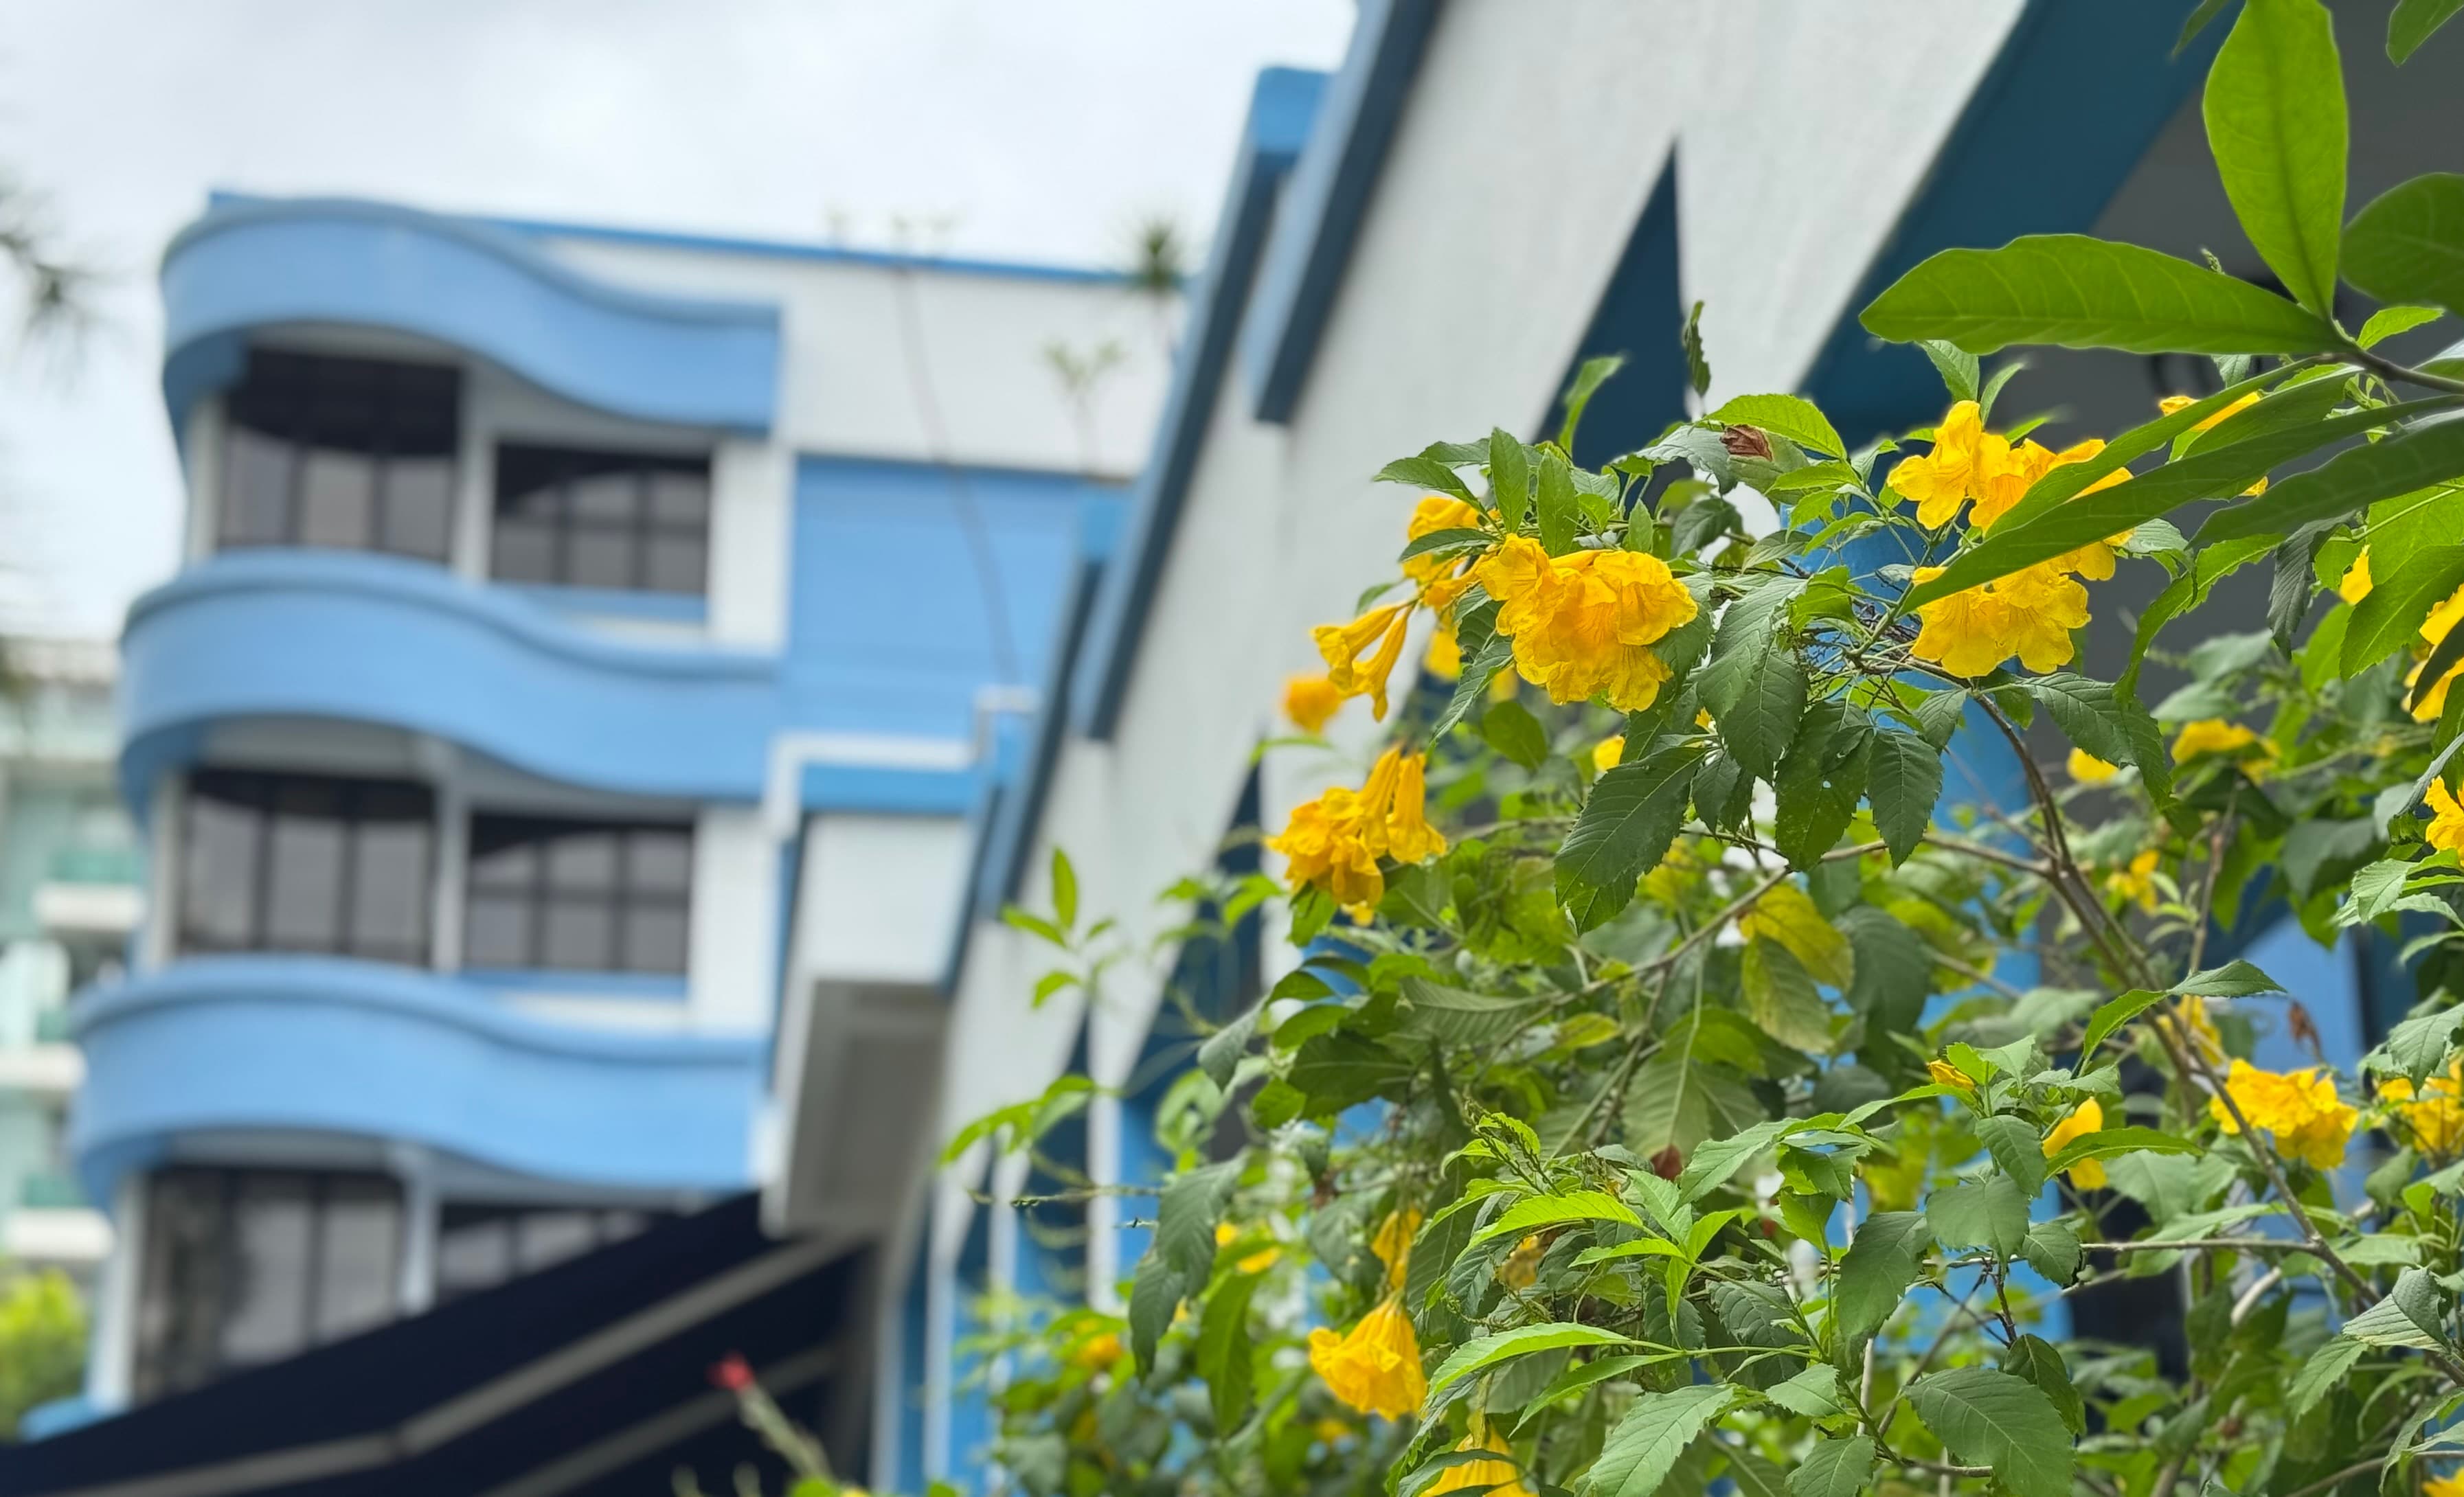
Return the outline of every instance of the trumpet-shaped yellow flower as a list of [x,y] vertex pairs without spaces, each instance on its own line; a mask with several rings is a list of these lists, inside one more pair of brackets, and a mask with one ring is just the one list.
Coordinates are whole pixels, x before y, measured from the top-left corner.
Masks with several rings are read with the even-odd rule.
[[1397,1421],[1417,1413],[1427,1392],[1416,1334],[1397,1295],[1390,1295],[1346,1334],[1321,1327],[1311,1332],[1309,1346],[1309,1363],[1339,1400],[1357,1411]]
[[2150,848],[2136,855],[2128,866],[2108,876],[2104,883],[2109,891],[2126,900],[2137,903],[2144,911],[2152,913],[2159,905],[2159,894],[2153,876],[2159,860],[2159,853]]
[[2108,782],[2120,774],[2119,767],[2096,757],[2078,748],[2070,749],[2066,765],[2069,775],[2075,782],[2084,785],[2097,785]]
[[[2009,576],[1924,604],[1917,610],[1922,629],[1909,649],[1919,659],[1932,662],[1953,676],[1971,677],[1987,674],[2015,655],[2032,671],[2048,671],[2069,662],[2074,653],[2071,632],[2089,621],[2086,589],[2052,563],[2040,563]],[[1918,568],[1913,576],[1920,584],[1941,575],[1942,568]]]
[[1327,675],[1303,673],[1288,677],[1284,687],[1282,708],[1286,717],[1305,732],[1317,733],[1336,714],[1347,696]]
[[1620,734],[1608,737],[1599,742],[1593,749],[1592,760],[1595,771],[1604,773],[1621,762],[1626,739]]
[[1971,1093],[1976,1089],[1976,1081],[1947,1059],[1935,1058],[1926,1062],[1928,1075],[1932,1082],[1963,1092]]
[[[1427,494],[1419,502],[1407,526],[1407,542],[1444,530],[1478,528],[1481,512],[1471,505],[1443,495]],[[1402,565],[1406,575],[1424,588],[1437,582],[1460,566],[1462,557],[1439,557],[1425,554],[1408,559]]]
[[2423,1152],[2445,1156],[2464,1151],[2464,1062],[2457,1062],[2446,1074],[2429,1077],[2424,1092],[2417,1096],[2408,1077],[2385,1079],[2379,1086],[2379,1097],[2393,1104],[2393,1110]]
[[1379,758],[1360,791],[1336,786],[1294,810],[1285,831],[1265,843],[1287,858],[1289,886],[1296,891],[1310,884],[1326,890],[1337,902],[1359,913],[1375,906],[1385,889],[1377,859],[1390,856],[1399,862],[1418,862],[1445,851],[1446,841],[1425,819],[1425,761],[1392,746]]
[[1500,603],[1497,629],[1512,640],[1517,672],[1562,705],[1604,694],[1618,711],[1635,711],[1649,706],[1671,673],[1650,646],[1694,618],[1699,607],[1661,559],[1639,552],[1588,550],[1554,558],[1529,537],[1512,536],[1480,561],[1472,575]]
[[1460,1490],[1486,1490],[1494,1497],[1535,1497],[1530,1488],[1519,1481],[1520,1467],[1512,1461],[1510,1448],[1480,1416],[1475,1415],[1473,1431],[1454,1447],[1457,1452],[1485,1451],[1506,1459],[1465,1462],[1445,1468],[1427,1489],[1431,1496]]
[[2432,815],[2425,834],[2426,839],[2433,849],[2464,853],[2464,806],[2441,779],[2433,778],[2426,797]]
[[2369,563],[2369,549],[2365,545],[2343,574],[2337,585],[2338,596],[2347,604],[2356,604],[2368,596],[2373,586]]
[[[2104,1125],[2101,1103],[2092,1097],[2083,1101],[2053,1127],[2042,1141],[2043,1156],[2050,1160],[2082,1136],[2101,1131]],[[2100,1161],[2090,1159],[2079,1161],[2065,1172],[2070,1183],[2079,1189],[2101,1189],[2108,1183],[2106,1174]]]
[[2425,1497],[2464,1497],[2464,1466],[2431,1476],[2423,1482],[2422,1490]]
[[2212,1064],[2223,1064],[2225,1056],[2222,1036],[2210,1014],[2205,998],[2195,995],[2182,997],[2173,1007],[2172,1015],[2192,1045]]
[[1930,452],[1903,459],[1890,471],[1889,488],[1918,505],[1918,521],[1929,529],[1942,527],[1955,517],[1962,504],[1978,492],[1989,472],[2008,461],[2008,443],[1984,431],[1981,409],[1975,401],[1955,402],[1934,431]]
[[1441,620],[1432,637],[1423,660],[1422,669],[1439,680],[1449,683],[1459,680],[1463,664],[1458,636],[1450,620]]
[[[2280,1151],[2322,1170],[2341,1164],[2360,1114],[2339,1098],[2332,1075],[2323,1067],[2283,1074],[2264,1071],[2237,1058],[2232,1062],[2225,1089],[2252,1127],[2269,1132]],[[2241,1131],[2222,1097],[2210,1097],[2210,1111],[2225,1134],[2233,1135]]]
[[[2185,724],[2170,751],[2175,764],[2185,764],[2205,756],[2230,756],[2241,761],[2252,779],[2263,778],[2278,755],[2274,742],[2262,739],[2249,727],[2220,719],[2206,719]],[[2255,746],[2255,754],[2244,752]]]
[[1381,1223],[1372,1241],[1372,1250],[1386,1265],[1389,1289],[1399,1291],[1408,1276],[1411,1247],[1424,1217],[1417,1206],[1390,1212]]
[[[2464,588],[2460,589],[2431,609],[2417,632],[2425,644],[2417,648],[2424,657],[2407,677],[2408,688],[2416,683],[2429,652],[2464,619]],[[2449,670],[2424,693],[2421,701],[2410,709],[2417,721],[2433,722],[2442,715],[2450,688],[2464,670],[2464,662]]]
[[[2246,394],[2224,408],[2194,423],[2192,430],[2202,432],[2211,429],[2227,419],[2255,404],[2261,396],[2255,391]],[[2197,402],[2197,398],[2186,395],[2171,395],[2159,399],[2158,403],[2161,415],[2170,416]]]
[[[1999,453],[1985,449],[1969,522],[1976,531],[1985,532],[2018,504],[2032,487],[2057,467],[2091,460],[2101,453],[2106,444],[2091,437],[2057,453],[2032,441],[2024,441],[2015,447],[2004,446]],[[2093,542],[2060,559],[2066,570],[2081,570],[2100,580],[2111,576],[2112,548],[2127,537],[2126,533],[2102,542]],[[2126,482],[2131,475],[2126,468],[2118,468],[2084,488],[2076,498]],[[2080,565],[2069,566],[2075,558]]]
[[1370,695],[1374,717],[1381,722],[1388,709],[1388,680],[1401,653],[1412,610],[1409,604],[1391,604],[1370,610],[1349,624],[1320,626],[1312,631],[1313,640],[1328,665],[1328,679],[1344,696]]

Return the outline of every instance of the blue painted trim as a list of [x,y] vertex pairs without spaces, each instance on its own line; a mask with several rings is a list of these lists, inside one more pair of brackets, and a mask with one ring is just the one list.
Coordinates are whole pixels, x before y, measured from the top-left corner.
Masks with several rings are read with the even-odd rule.
[[521,968],[465,968],[453,974],[460,981],[499,993],[549,994],[594,998],[684,1002],[691,996],[688,977],[678,974]]
[[394,205],[342,199],[220,200],[165,249],[161,272],[165,313],[165,389],[175,432],[183,428],[189,404],[235,369],[235,345],[252,330],[294,323],[337,323],[400,331],[488,358],[565,399],[634,419],[766,434],[771,424],[781,358],[780,313],[776,305],[650,294],[589,277],[547,256],[528,238],[484,223],[429,214]]
[[1314,131],[1295,168],[1259,277],[1255,312],[1242,336],[1242,362],[1256,420],[1278,423],[1287,421],[1304,383],[1438,11],[1437,0],[1362,0],[1346,58],[1326,90],[1322,127]]
[[497,581],[492,585],[557,612],[582,618],[611,618],[694,624],[707,622],[709,607],[707,597],[651,591]]
[[1070,714],[1075,730],[1101,740],[1111,736],[1156,586],[1220,394],[1280,186],[1309,135],[1325,82],[1324,75],[1281,68],[1263,71],[1254,88],[1243,149],[1218,220],[1219,228],[1176,366],[1156,441],[1133,494],[1130,514],[1118,547],[1120,564],[1110,567],[1089,620],[1087,653],[1070,679]]
[[1936,420],[1947,400],[1931,363],[1913,347],[1878,344],[1856,320],[1859,312],[1905,271],[1944,248],[1998,246],[2023,234],[2089,230],[2203,76],[2228,28],[2211,24],[2179,59],[2168,54],[2192,0],[2029,0],[1993,64],[1976,87],[1925,182],[1865,274],[1802,384],[1851,444]]
[[240,956],[190,959],[81,996],[71,1022],[90,1067],[72,1119],[71,1149],[93,1198],[109,1201],[120,1174],[158,1155],[167,1140],[200,1130],[244,1128],[308,1130],[407,1140],[539,1178],[655,1188],[738,1189],[748,1182],[747,1132],[762,1087],[760,1036],[653,1033],[551,1022],[506,1009],[476,985],[429,971],[319,956]]

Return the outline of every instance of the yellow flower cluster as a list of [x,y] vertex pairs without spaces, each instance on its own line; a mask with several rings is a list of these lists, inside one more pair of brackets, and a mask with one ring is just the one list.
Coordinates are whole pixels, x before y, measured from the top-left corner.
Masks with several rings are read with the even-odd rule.
[[[1281,1258],[1281,1248],[1270,1245],[1248,1253],[1235,1262],[1236,1270],[1244,1274],[1261,1273]],[[1227,1247],[1239,1239],[1241,1232],[1230,1221],[1218,1223],[1215,1238],[1218,1248]]]
[[1411,1247],[1424,1217],[1418,1208],[1406,1208],[1389,1213],[1372,1240],[1372,1251],[1386,1265],[1388,1289],[1400,1291],[1408,1276]]
[[[1374,716],[1381,722],[1389,707],[1388,683],[1402,651],[1413,611],[1423,605],[1435,611],[1450,639],[1452,606],[1473,580],[1464,558],[1423,555],[1405,561],[1402,570],[1418,590],[1413,600],[1372,608],[1347,624],[1318,626],[1311,637],[1328,667],[1327,679],[1339,700],[1365,694],[1372,699]],[[1407,528],[1407,539],[1417,539],[1441,530],[1477,528],[1481,513],[1469,504],[1440,495],[1427,495],[1419,502]],[[1433,645],[1432,661],[1441,663]]]
[[1316,799],[1295,808],[1284,832],[1265,844],[1287,857],[1288,884],[1295,892],[1311,884],[1327,891],[1340,904],[1363,914],[1381,899],[1385,888],[1378,859],[1386,856],[1406,864],[1444,853],[1447,841],[1425,819],[1425,760],[1391,746],[1378,757],[1365,785],[1357,792],[1340,786],[1327,790]]
[[2158,907],[2161,899],[2153,876],[2159,861],[2159,851],[2150,848],[2138,854],[2127,867],[2108,876],[2105,882],[2107,890],[2127,901],[2137,903],[2144,911],[2153,913]]
[[[2186,764],[2205,756],[2230,756],[2241,761],[2248,775],[2255,780],[2266,777],[2279,752],[2272,741],[2264,740],[2248,727],[2220,719],[2206,719],[2185,724],[2170,751],[2175,764]],[[2244,752],[2256,745],[2255,755]]]
[[1408,1273],[1410,1245],[1422,1217],[1416,1208],[1389,1214],[1373,1239],[1372,1248],[1387,1266],[1388,1296],[1347,1334],[1321,1327],[1311,1332],[1309,1344],[1309,1363],[1340,1401],[1359,1411],[1397,1421],[1418,1412],[1427,1391],[1415,1332],[1401,1306],[1402,1288]]
[[1453,1448],[1458,1452],[1480,1451],[1491,1453],[1507,1459],[1473,1461],[1448,1466],[1427,1489],[1432,1497],[1454,1491],[1487,1491],[1494,1497],[1535,1497],[1531,1489],[1519,1481],[1519,1468],[1512,1461],[1510,1448],[1495,1432],[1483,1416],[1475,1414],[1471,1432]]
[[2425,834],[2427,842],[2434,849],[2464,853],[2464,806],[2441,779],[2433,779],[2426,797],[2433,815]]
[[1586,701],[1605,692],[1611,705],[1623,712],[1648,708],[1671,672],[1650,646],[1696,617],[1697,603],[1661,560],[1646,553],[1618,550],[1586,550],[1554,557],[1529,537],[1511,536],[1479,561],[1471,574],[1499,603],[1498,631],[1512,640],[1517,672],[1560,704]]
[[[2042,1141],[2043,1156],[2050,1160],[2082,1136],[2101,1131],[2104,1124],[2101,1103],[2092,1097],[2083,1101],[2054,1127]],[[2098,1160],[2085,1160],[2072,1166],[2065,1174],[2071,1184],[2079,1189],[2101,1189],[2107,1184],[2107,1175]]]
[[[1957,676],[1982,676],[2015,656],[2032,671],[2054,670],[2073,659],[2071,632],[2088,622],[2087,594],[2079,577],[2101,581],[2114,575],[2114,547],[2126,537],[2115,536],[1920,607],[1921,631],[1911,653]],[[2015,507],[2031,487],[2057,466],[2089,460],[2103,450],[2103,442],[2092,438],[2057,453],[2026,439],[2016,445],[1984,429],[1978,403],[1965,400],[1954,404],[1935,431],[1931,451],[1904,459],[1891,471],[1890,488],[1917,504],[1919,522],[1932,529],[1947,524],[1969,504],[1969,524],[1981,533]],[[2125,467],[2104,476],[2082,492],[2091,492],[2124,482],[2131,476]],[[1913,575],[1920,584],[1941,575],[1941,568],[1919,568]]]
[[[2264,1071],[2237,1058],[2232,1062],[2225,1089],[2253,1127],[2268,1131],[2278,1149],[2320,1169],[2330,1169],[2341,1163],[2360,1115],[2338,1096],[2333,1077],[2323,1067],[2281,1074]],[[2210,1112],[2228,1136],[2240,1131],[2222,1097],[2210,1097]]]
[[2417,1097],[2409,1078],[2397,1077],[2381,1082],[2379,1097],[2394,1104],[2393,1111],[2411,1135],[2416,1145],[2429,1154],[2448,1156],[2464,1150],[2464,1062],[2458,1062],[2445,1074],[2428,1078],[2425,1092]]
[[[2452,630],[2464,621],[2464,587],[2460,589],[2432,608],[2417,631],[2423,642],[2415,648],[2421,657],[2406,679],[2409,689],[2416,683],[2429,654]],[[2449,670],[2426,691],[2410,710],[2415,720],[2427,722],[2436,721],[2443,712],[2450,688],[2464,671],[2463,662]]]
[[1284,715],[1306,733],[1318,733],[1339,709],[1347,696],[1326,674],[1303,674],[1287,677],[1283,697]]
[[[2227,419],[2254,406],[2261,397],[2255,391],[2243,396],[2224,408],[2194,423],[2191,429],[2195,432],[2204,432],[2211,429]],[[2161,415],[2171,416],[2196,402],[2196,398],[2185,395],[2173,395],[2159,399],[2158,405]],[[2244,496],[2255,496],[2265,492],[2270,481],[2262,475],[2244,491]]]

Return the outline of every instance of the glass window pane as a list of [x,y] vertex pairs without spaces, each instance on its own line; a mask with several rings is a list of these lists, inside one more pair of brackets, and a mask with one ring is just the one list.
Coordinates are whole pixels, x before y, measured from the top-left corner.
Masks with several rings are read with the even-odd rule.
[[576,526],[566,536],[567,549],[561,581],[574,586],[627,589],[635,587],[634,567],[637,540],[630,529]]
[[471,881],[474,887],[526,891],[532,887],[539,874],[539,847],[536,840],[514,841],[511,845],[490,846],[492,830],[504,824],[480,817],[474,826]]
[[542,1210],[524,1213],[519,1219],[517,1236],[517,1260],[520,1272],[530,1272],[564,1261],[597,1245],[595,1213],[583,1210]]
[[373,539],[375,464],[364,454],[316,447],[305,453],[301,472],[297,542],[304,545],[366,550]]
[[551,898],[545,911],[539,965],[552,969],[604,971],[612,968],[615,922],[610,905],[600,900],[566,900]]
[[682,522],[694,527],[706,524],[709,508],[709,481],[704,473],[671,470],[655,470],[649,476],[649,510],[654,522]]
[[280,544],[286,541],[294,447],[288,442],[234,424],[228,429],[224,489],[219,500],[221,543],[227,547]]
[[613,831],[573,832],[558,836],[547,845],[547,877],[551,888],[557,892],[611,890],[617,885],[619,835]]
[[451,546],[454,468],[451,459],[396,457],[385,463],[381,547],[387,552],[439,561],[447,560]]
[[219,1175],[188,1170],[169,1170],[155,1175],[148,1182],[137,1323],[137,1390],[148,1398],[196,1385],[210,1377],[216,1364],[216,1336],[224,1290],[222,1184]]
[[497,579],[518,582],[542,583],[556,581],[554,530],[544,523],[512,519],[499,519],[495,530],[492,547],[491,575]]
[[429,829],[425,822],[375,822],[363,825],[355,837],[351,891],[350,947],[362,954],[415,963],[426,958],[431,889],[429,879]]
[[242,1176],[231,1197],[230,1306],[222,1320],[219,1350],[225,1366],[255,1364],[286,1356],[306,1345],[309,1328],[307,1306],[312,1226],[310,1183],[304,1177]]
[[624,945],[622,967],[626,971],[682,975],[687,971],[688,916],[684,908],[636,905],[628,910],[623,932]]
[[319,1342],[336,1339],[391,1320],[398,1291],[401,1212],[397,1193],[379,1182],[341,1181],[329,1186],[323,1211],[323,1236],[318,1276],[314,1332]]
[[636,470],[628,467],[573,477],[566,491],[571,514],[578,520],[628,527],[637,514],[641,500],[642,475]]
[[531,900],[525,895],[494,894],[474,890],[468,900],[464,938],[464,965],[473,967],[488,968],[526,967],[534,965],[531,949]]
[[683,894],[691,889],[692,834],[679,830],[645,829],[632,832],[627,838],[627,884],[633,890]]
[[181,928],[184,945],[196,949],[243,950],[253,943],[252,916],[256,893],[259,813],[199,793],[191,793],[186,819],[182,880]]
[[514,1272],[513,1222],[510,1214],[493,1211],[473,1213],[464,1208],[448,1208],[440,1232],[437,1248],[438,1299],[445,1300],[504,1283]]
[[656,531],[647,540],[645,587],[651,591],[700,597],[707,592],[707,547],[701,537]]
[[267,907],[264,912],[264,944],[271,948],[331,952],[341,947],[340,904],[346,838],[344,827],[332,817],[285,811],[275,814],[268,840]]

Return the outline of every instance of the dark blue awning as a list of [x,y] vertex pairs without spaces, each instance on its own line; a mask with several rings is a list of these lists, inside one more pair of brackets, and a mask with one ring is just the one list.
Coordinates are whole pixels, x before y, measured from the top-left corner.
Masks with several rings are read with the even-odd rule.
[[[770,1238],[760,1228],[758,1199],[746,1196],[440,1309],[24,1446],[0,1448],[0,1492],[16,1497],[579,1497],[664,1494],[676,1465],[692,1466],[706,1492],[730,1492],[737,1464],[755,1463],[772,1491],[782,1487],[779,1465],[737,1421],[734,1397],[712,1386],[707,1370],[730,1353],[740,1353],[791,1415],[824,1435],[860,1443],[867,1378],[856,1363],[865,1254],[841,1240]],[[842,1472],[862,1471],[862,1450],[832,1448]]]

